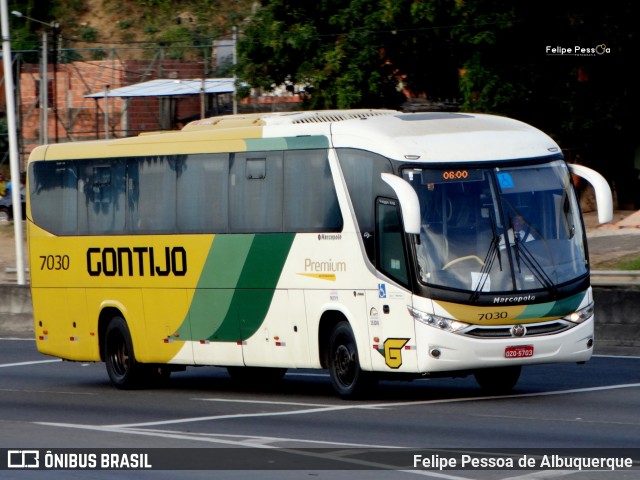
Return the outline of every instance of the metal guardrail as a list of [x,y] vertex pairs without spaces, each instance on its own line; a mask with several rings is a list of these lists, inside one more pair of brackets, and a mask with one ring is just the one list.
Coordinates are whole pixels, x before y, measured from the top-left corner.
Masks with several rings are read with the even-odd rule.
[[[4,281],[12,283],[16,283],[17,281],[17,270],[16,268],[8,267],[9,268],[5,268],[4,275]],[[29,268],[25,268],[25,278],[27,282],[29,279]]]
[[640,271],[636,270],[595,270],[591,272],[591,284],[594,286],[610,286],[614,287],[619,286],[640,286]]

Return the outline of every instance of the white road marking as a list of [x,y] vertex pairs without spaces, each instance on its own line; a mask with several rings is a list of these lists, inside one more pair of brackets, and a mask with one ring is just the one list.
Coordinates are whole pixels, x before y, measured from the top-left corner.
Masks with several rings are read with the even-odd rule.
[[130,424],[110,425],[111,428],[136,428],[150,426],[166,425],[197,422],[223,420],[243,418],[269,417],[289,415],[297,415],[313,413],[320,413],[344,410],[349,410],[355,407],[347,404],[347,406],[330,406],[306,409],[275,412],[252,413],[221,415],[197,417],[177,419],[161,421],[147,422]]
[[[277,448],[281,451],[330,459],[371,467],[395,470],[397,467],[349,458],[349,451],[332,452],[331,456],[282,448],[273,444],[282,442],[352,448],[404,448],[395,446],[369,445],[286,438],[186,432],[146,428],[147,427],[219,420],[320,413],[356,409],[380,409],[398,407],[520,398],[578,394],[640,387],[640,383],[604,386],[507,395],[452,398],[418,401],[340,405],[294,402],[259,401],[217,398],[192,398],[197,401],[242,403],[260,405],[291,406],[307,407],[299,410],[289,410],[278,412],[270,412],[207,416],[149,422],[105,426],[42,422],[33,422],[41,425],[116,433],[176,439],[242,447],[263,448]],[[539,471],[511,477],[503,480],[526,480],[559,478],[576,472],[562,469],[562,471]],[[417,470],[400,470],[405,473],[446,480],[468,480],[470,478],[429,471]],[[61,362],[61,358],[45,360],[0,364],[0,368],[16,367]],[[323,377],[328,375],[317,373],[291,373],[292,376]],[[623,359],[640,359],[636,356],[614,357],[599,355],[596,357]],[[1,340],[11,340],[34,341],[31,339],[10,339],[2,338]],[[0,391],[19,391],[11,389],[0,389]],[[72,392],[47,392],[41,393],[74,393]]]
[[43,390],[21,389],[0,389],[0,392],[17,392],[22,393],[45,394],[55,394],[68,395],[91,396],[95,396],[99,395],[98,393],[82,392],[63,391],[49,390]]
[[[338,406],[342,407],[345,405],[327,404],[322,404],[298,402],[263,401],[257,400],[247,400],[223,398],[192,398],[193,401],[199,401],[229,403],[243,403],[254,404],[277,405],[304,406],[302,407],[322,407],[329,408]],[[352,408],[365,409],[376,409],[380,407],[376,406],[372,406],[365,404],[351,406]]]
[[192,400],[197,401],[216,402],[220,402],[224,403],[228,402],[233,403],[264,404],[269,405],[284,405],[299,406],[312,407],[310,406],[319,407],[331,407],[336,406],[331,404],[308,403],[300,402],[286,402],[272,401],[250,400],[237,399],[225,398],[192,398]]
[[326,459],[363,466],[396,471],[404,473],[445,480],[471,480],[470,478],[423,470],[398,470],[397,466],[361,460],[347,457],[343,451],[336,453],[317,453],[313,451],[304,451],[297,449],[280,447],[269,444],[277,441],[311,443],[351,448],[355,447],[371,449],[378,448],[398,449],[406,447],[342,443],[338,442],[316,441],[293,439],[278,439],[274,437],[248,437],[237,436],[241,438],[251,438],[253,442],[214,438],[212,437],[234,437],[230,435],[203,434],[179,432],[167,430],[162,430],[127,428],[109,426],[103,427],[97,426],[59,423],[37,422],[37,424],[56,427],[83,429],[97,431],[138,435],[182,440],[197,441],[250,448],[273,449],[295,455]]
[[[331,412],[365,408],[388,408],[397,406],[439,404],[523,397],[536,397],[569,394],[577,394],[619,389],[640,387],[639,383],[535,393],[485,397],[471,397],[410,402],[383,403],[362,405],[358,404],[341,405],[309,404],[294,402],[257,401],[215,398],[211,399],[194,399],[200,401],[211,401],[230,402],[262,405],[266,404],[273,405],[310,407],[297,410],[287,410],[278,412],[237,414],[195,417],[160,421],[114,425],[85,425],[61,423],[39,422],[37,424],[57,427],[82,429],[105,432],[156,437],[171,439],[203,442],[230,446],[260,448],[271,448],[301,456],[309,456],[365,466],[397,471],[405,473],[444,480],[470,480],[469,478],[450,474],[416,469],[412,470],[398,470],[397,466],[381,464],[345,457],[343,453],[333,451],[330,455],[279,447],[273,444],[282,442],[352,448],[410,448],[408,447],[358,444],[273,437],[228,435],[224,434],[184,432],[149,428],[144,427],[181,424],[195,422],[305,414]],[[576,472],[565,470],[553,471],[532,472],[519,477],[512,477],[511,480],[525,480],[558,478]]]
[[[251,418],[311,414],[359,409],[384,408],[399,406],[403,407],[410,406],[481,401],[530,397],[538,397],[567,394],[586,393],[627,388],[640,388],[640,383],[597,387],[525,394],[520,394],[497,396],[475,397],[466,397],[450,399],[442,399],[419,401],[371,404],[326,405],[302,404],[302,406],[310,406],[314,408],[273,412],[247,413],[191,417],[126,424],[107,425],[101,428],[125,429],[189,423]],[[233,402],[262,404],[267,403],[274,405],[291,405],[292,402],[271,402],[240,400],[211,399],[208,401],[229,401]]]
[[559,478],[565,476],[574,474],[580,472],[577,470],[555,470],[551,471],[541,471],[533,472],[518,476],[509,477],[501,480],[539,480]]
[[52,360],[46,360],[34,361],[22,362],[6,364],[0,364],[0,368],[14,367],[19,366],[25,366],[50,363],[62,362],[62,360],[60,359],[54,359]]
[[587,393],[601,391],[614,390],[628,388],[636,388],[640,387],[640,383],[634,383],[632,384],[624,384],[594,387],[590,387],[574,389],[549,391],[545,392],[536,392],[530,393],[501,395],[472,397],[450,398],[441,399],[420,401],[398,402],[382,404],[378,404],[368,405],[371,407],[375,406],[378,407],[403,406],[429,404],[452,403],[475,401],[480,401],[506,399],[534,397],[539,397],[570,394]]
[[618,355],[594,355],[591,357],[596,358],[603,358],[624,359],[640,359],[640,356],[626,355],[628,356]]

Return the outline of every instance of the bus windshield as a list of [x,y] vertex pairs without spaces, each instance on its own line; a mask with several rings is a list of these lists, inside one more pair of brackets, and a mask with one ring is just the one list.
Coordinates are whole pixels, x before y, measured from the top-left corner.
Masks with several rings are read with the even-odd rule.
[[532,165],[495,168],[411,168],[403,171],[403,177],[413,185],[420,201],[422,223],[420,237],[415,246],[418,278],[422,284],[456,289],[470,292],[472,298],[486,292],[516,292],[543,290],[553,294],[556,287],[585,275],[589,271],[584,232],[578,205],[570,181],[569,171],[563,160],[553,160],[546,163]]

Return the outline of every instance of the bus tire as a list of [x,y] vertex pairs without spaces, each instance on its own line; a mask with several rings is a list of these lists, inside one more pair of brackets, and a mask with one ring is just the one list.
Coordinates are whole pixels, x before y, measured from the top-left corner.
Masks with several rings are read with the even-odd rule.
[[360,366],[358,353],[354,335],[350,326],[347,322],[341,322],[336,325],[329,339],[328,362],[331,383],[335,391],[344,399],[351,399],[358,398],[369,392],[375,384],[375,380],[371,373],[363,371]]
[[122,317],[116,316],[110,320],[105,333],[105,344],[104,348],[106,369],[112,384],[119,389],[133,389],[141,386],[143,376],[144,366],[136,361],[134,353],[133,344],[129,330],[125,320]]
[[483,369],[475,371],[474,375],[477,382],[483,390],[493,394],[506,394],[512,391],[519,379],[521,372],[521,366],[510,366],[508,367],[502,367]]

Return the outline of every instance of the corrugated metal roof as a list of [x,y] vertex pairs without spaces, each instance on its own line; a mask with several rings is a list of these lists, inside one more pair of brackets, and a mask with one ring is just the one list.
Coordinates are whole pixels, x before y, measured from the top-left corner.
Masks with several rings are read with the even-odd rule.
[[231,93],[235,91],[233,78],[218,78],[214,79],[158,79],[127,86],[94,93],[85,96],[85,98],[103,98],[106,94],[110,97],[133,97],[191,95],[200,94],[204,86],[204,93],[210,94]]

